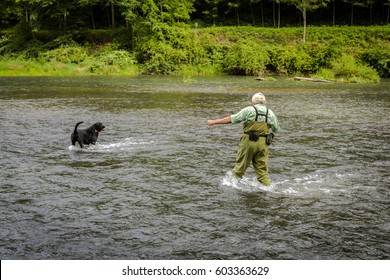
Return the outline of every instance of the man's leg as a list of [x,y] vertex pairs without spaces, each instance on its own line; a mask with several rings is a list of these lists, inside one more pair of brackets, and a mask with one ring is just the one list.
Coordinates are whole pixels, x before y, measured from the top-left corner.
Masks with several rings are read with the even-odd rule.
[[252,157],[253,153],[251,147],[251,143],[248,142],[250,141],[247,136],[246,138],[242,138],[239,145],[239,149],[237,154],[235,167],[232,171],[233,175],[237,178],[241,179],[244,175],[248,167],[252,160]]
[[268,147],[266,146],[262,146],[256,155],[256,156],[253,161],[253,165],[255,170],[258,181],[262,184],[266,186],[270,186],[270,180],[268,170]]

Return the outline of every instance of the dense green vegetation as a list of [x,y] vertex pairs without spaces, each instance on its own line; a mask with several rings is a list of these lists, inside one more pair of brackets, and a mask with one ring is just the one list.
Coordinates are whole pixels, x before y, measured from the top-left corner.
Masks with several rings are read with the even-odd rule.
[[0,5],[0,30],[12,27],[23,21],[30,27],[32,31],[41,29],[62,31],[69,30],[92,29],[113,29],[139,25],[142,21],[173,23],[181,22],[192,23],[198,22],[199,27],[214,25],[219,26],[236,26],[283,27],[301,25],[305,11],[309,25],[326,25],[330,26],[339,25],[381,25],[389,23],[390,1],[386,0],[1,0]]
[[18,36],[20,32],[3,37],[0,43],[0,53],[4,54],[0,61],[0,74],[5,75],[54,75],[125,74],[129,75],[144,74],[202,75],[221,74],[266,76],[275,75],[306,75],[331,80],[343,80],[355,82],[364,81],[378,82],[380,77],[390,77],[390,26],[372,27],[309,27],[308,40],[304,45],[301,40],[301,28],[291,28],[215,27],[199,29],[191,29],[187,26],[178,27],[161,24],[154,31],[139,38],[134,42],[130,31],[126,29],[76,32],[52,38],[53,34],[47,32],[37,33],[37,38],[26,44],[18,45],[22,41]]
[[[189,0],[105,0],[62,1],[58,0],[4,0],[8,6],[3,6],[0,28],[0,75],[109,75],[166,74],[187,76],[220,74],[249,75],[268,77],[274,75],[302,75],[325,79],[355,82],[377,82],[382,77],[390,77],[390,25],[362,26],[334,26],[337,12],[356,21],[362,21],[384,23],[388,22],[388,0],[363,0],[359,1],[339,0],[244,0],[238,1],[205,0],[201,1]],[[327,22],[330,26],[319,26],[309,25],[306,30],[299,21],[304,20],[304,27],[308,16],[317,15],[317,20],[307,21],[322,24],[327,17],[334,24]],[[282,17],[282,13],[294,11],[296,16]],[[295,18],[297,27],[287,27]],[[106,16],[99,17],[103,10],[107,12]],[[109,27],[109,29],[96,29],[96,27]],[[356,11],[367,11],[367,15]],[[350,8],[356,8],[352,15]]]

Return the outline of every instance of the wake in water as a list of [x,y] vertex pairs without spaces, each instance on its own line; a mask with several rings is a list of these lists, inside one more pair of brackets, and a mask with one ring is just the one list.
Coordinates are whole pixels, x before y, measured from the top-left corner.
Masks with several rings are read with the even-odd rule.
[[345,180],[348,180],[349,174],[343,174],[330,172],[325,170],[326,171],[317,171],[312,174],[305,175],[301,177],[289,179],[277,180],[271,182],[271,186],[265,186],[258,182],[256,177],[249,178],[244,176],[241,180],[234,177],[231,171],[228,171],[222,179],[221,185],[233,189],[243,192],[266,192],[291,196],[323,195],[344,192],[349,192],[345,188]]
[[138,148],[151,145],[155,142],[153,141],[146,141],[142,139],[127,138],[122,141],[117,143],[102,144],[90,145],[83,149],[78,146],[74,146],[72,145],[68,147],[69,150],[74,152],[97,153],[102,152],[100,153],[115,152],[131,151],[135,149],[140,149]]
[[241,179],[237,179],[232,173],[231,171],[228,171],[225,175],[222,180],[222,185],[234,189],[245,192],[267,191],[269,191],[270,187],[265,186],[259,183],[256,178],[251,178],[245,177]]

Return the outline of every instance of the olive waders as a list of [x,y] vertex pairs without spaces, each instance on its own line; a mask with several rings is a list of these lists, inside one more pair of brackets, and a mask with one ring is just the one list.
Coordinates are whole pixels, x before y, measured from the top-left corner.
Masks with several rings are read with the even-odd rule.
[[[234,176],[241,179],[244,175],[250,163],[252,162],[258,181],[265,186],[270,186],[270,180],[268,172],[268,146],[266,143],[266,137],[269,133],[270,126],[267,122],[268,118],[268,108],[266,114],[259,114],[255,106],[256,116],[255,120],[244,124],[244,134],[241,136],[236,160],[236,164],[232,172]],[[259,115],[265,116],[266,121],[264,122],[257,121]]]

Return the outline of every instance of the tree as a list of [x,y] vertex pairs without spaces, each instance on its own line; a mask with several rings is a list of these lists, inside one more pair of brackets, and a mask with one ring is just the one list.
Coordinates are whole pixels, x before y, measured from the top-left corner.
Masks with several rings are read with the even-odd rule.
[[371,25],[372,23],[372,7],[374,3],[374,0],[366,0],[366,6],[368,6],[369,10],[369,21]]
[[66,30],[68,27],[68,17],[71,11],[74,10],[77,4],[72,0],[57,0],[56,2],[52,1],[46,1],[46,4],[43,5],[47,7],[51,7],[55,10],[57,10],[57,14],[59,26],[60,31],[61,30]]
[[351,20],[350,22],[351,26],[354,25],[354,7],[360,7],[358,6],[362,7],[366,5],[365,4],[366,0],[343,0],[343,2],[349,3],[351,6]]
[[211,18],[213,26],[214,24],[215,26],[215,22],[218,16],[218,7],[220,3],[223,0],[205,0],[206,6],[206,10],[202,12],[206,17]]
[[89,9],[90,13],[91,21],[93,30],[94,29],[96,29],[95,24],[95,18],[94,14],[93,9],[92,7],[97,4],[99,0],[79,0],[79,3],[81,7],[87,7]]
[[0,1],[0,27],[4,26],[7,27],[13,26],[12,22],[16,21],[18,18],[18,14],[20,14],[20,8],[17,8],[16,3],[15,5],[15,0],[2,0],[4,1]]
[[333,16],[332,15],[332,20],[333,26],[335,26],[336,14],[336,0],[333,0],[332,14]]
[[190,20],[190,13],[194,11],[193,4],[194,0],[158,0],[159,2],[160,12],[161,18],[161,22],[175,23],[176,22],[185,22]]
[[119,4],[121,7],[122,13],[127,23],[131,25],[135,29],[142,26],[148,26],[150,27],[160,20],[158,18],[159,9],[156,4],[153,0],[118,0]]
[[111,8],[111,28],[114,29],[116,28],[115,17],[115,5],[114,7],[115,2],[116,1],[112,0],[108,2],[111,2],[109,3]]
[[232,9],[235,9],[236,16],[237,22],[237,26],[241,26],[240,25],[239,10],[240,4],[238,0],[234,1],[236,2],[228,2],[228,7]]
[[34,28],[34,24],[35,20],[34,20],[37,16],[37,11],[40,6],[41,5],[46,4],[43,2],[48,2],[50,1],[38,0],[15,0],[16,5],[17,5],[23,9],[23,12],[24,22],[28,30],[27,30],[31,35],[33,39],[37,39],[35,37]]
[[299,10],[301,11],[303,19],[304,30],[303,35],[303,43],[307,42],[306,41],[306,37],[307,17],[307,11],[312,10],[314,10],[321,7],[326,7],[327,3],[331,0],[285,0],[285,2],[292,4]]
[[262,26],[264,26],[264,15],[263,8],[263,4],[262,0],[259,0],[260,10],[261,14],[261,18]]
[[390,0],[388,0],[387,3],[383,4],[386,5],[387,5],[387,16],[386,20],[388,20],[385,22],[389,23],[390,13]]
[[273,16],[274,28],[276,25],[276,21],[275,17],[276,19],[275,12],[275,4],[279,5],[278,6],[278,13],[277,20],[278,24],[277,22],[277,27],[280,28],[280,19],[281,13],[280,15],[280,10],[281,2],[284,0],[271,0],[273,3]]

